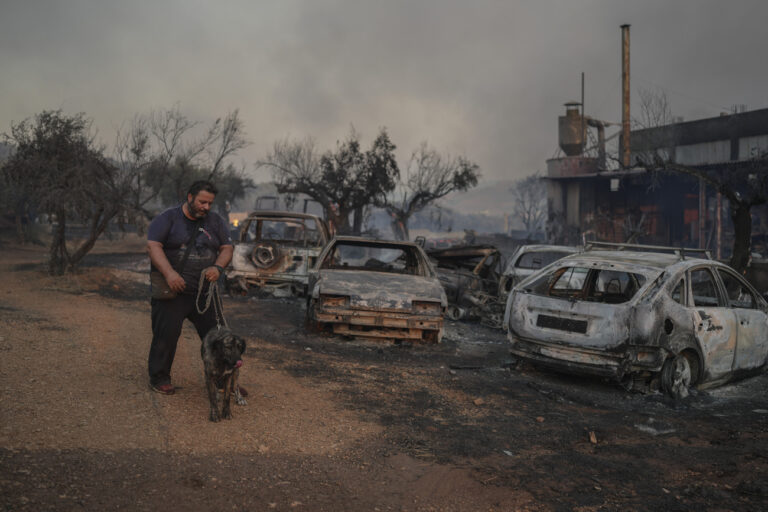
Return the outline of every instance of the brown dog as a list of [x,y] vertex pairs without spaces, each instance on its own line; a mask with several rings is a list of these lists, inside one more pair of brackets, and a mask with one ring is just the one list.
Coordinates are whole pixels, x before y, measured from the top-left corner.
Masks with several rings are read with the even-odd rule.
[[[210,421],[217,422],[222,418],[231,419],[230,403],[233,392],[237,405],[247,405],[246,400],[241,396],[238,384],[239,369],[242,364],[242,356],[246,347],[245,340],[227,328],[218,328],[214,327],[204,337],[201,348],[201,354],[204,365],[205,381],[210,403]],[[218,404],[218,387],[223,384],[223,405],[220,415]]]

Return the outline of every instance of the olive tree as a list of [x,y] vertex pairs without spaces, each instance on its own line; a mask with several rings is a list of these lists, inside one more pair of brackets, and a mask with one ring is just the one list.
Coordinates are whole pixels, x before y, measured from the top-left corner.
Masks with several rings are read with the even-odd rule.
[[395,239],[409,240],[408,224],[411,217],[431,204],[455,191],[465,191],[477,185],[480,174],[478,165],[463,157],[454,157],[442,155],[433,149],[430,149],[424,141],[419,148],[413,152],[404,173],[400,176],[395,189],[386,196],[384,207],[391,217]]
[[372,205],[381,207],[385,202],[386,194],[394,189],[399,172],[394,153],[395,147],[385,129],[381,129],[368,150],[362,151],[358,134],[353,129],[345,141],[338,143],[336,149],[320,154],[313,139],[294,140],[286,139],[275,142],[271,151],[256,165],[270,168],[279,194],[305,194],[322,205],[328,219],[338,232],[345,234],[352,232],[349,215]]
[[191,120],[176,106],[168,109],[155,111],[137,116],[118,132],[114,148],[114,159],[120,167],[133,176],[132,207],[147,214],[146,205],[158,198],[166,205],[184,199],[188,185],[199,178],[231,183],[233,196],[224,199],[233,199],[237,194],[237,186],[241,187],[239,198],[244,194],[244,189],[253,185],[244,175],[243,170],[237,170],[228,160],[248,144],[238,110],[232,111],[223,118],[218,118],[206,128],[200,127],[200,123]]
[[[169,189],[173,190],[177,201],[191,181],[202,178],[221,180],[236,194],[242,194],[244,190],[235,190],[251,183],[226,160],[247,144],[236,111],[216,121],[199,137],[192,137],[192,130],[197,124],[188,120],[177,108],[144,116],[136,116],[127,129],[119,131],[112,154],[107,157],[105,148],[97,145],[94,140],[91,120],[82,113],[67,116],[60,110],[48,110],[18,123],[12,123],[9,133],[4,134],[5,141],[11,148],[11,154],[2,165],[2,183],[15,194],[14,207],[17,219],[44,214],[54,222],[49,259],[50,271],[56,275],[73,270],[115,219],[121,224],[148,215],[146,205]],[[85,230],[85,235],[78,244],[72,235],[72,223]]]
[[[5,134],[5,138],[14,148],[13,154],[2,167],[4,178],[22,194],[28,206],[55,221],[50,247],[49,269],[52,274],[61,274],[74,268],[93,246],[98,237],[106,230],[110,221],[126,210],[131,179],[104,156],[103,149],[95,146],[91,132],[91,121],[82,113],[69,116],[58,110],[42,111],[33,118],[12,124],[10,134]],[[70,248],[67,243],[69,223],[81,223],[86,230],[86,237],[78,244]]]

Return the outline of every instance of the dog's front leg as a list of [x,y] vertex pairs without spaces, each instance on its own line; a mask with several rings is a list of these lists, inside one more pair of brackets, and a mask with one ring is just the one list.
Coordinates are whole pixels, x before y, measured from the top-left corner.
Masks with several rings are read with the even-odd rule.
[[247,405],[246,399],[242,396],[240,392],[239,381],[239,369],[235,368],[233,376],[233,391],[235,399],[235,404],[242,406]]
[[222,413],[222,418],[227,419],[232,419],[230,407],[232,392],[232,387],[234,379],[232,372],[226,376],[224,387],[224,391]]
[[205,378],[206,386],[209,398],[210,406],[210,412],[209,421],[216,422],[220,421],[220,418],[218,410],[218,396],[217,391],[216,380],[214,376],[210,375],[206,371]]

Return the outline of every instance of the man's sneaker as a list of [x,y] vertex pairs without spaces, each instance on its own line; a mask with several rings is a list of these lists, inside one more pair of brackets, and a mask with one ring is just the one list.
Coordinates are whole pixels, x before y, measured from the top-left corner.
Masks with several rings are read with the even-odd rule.
[[158,385],[150,384],[151,389],[156,392],[167,395],[171,395],[175,393],[175,388],[171,383]]

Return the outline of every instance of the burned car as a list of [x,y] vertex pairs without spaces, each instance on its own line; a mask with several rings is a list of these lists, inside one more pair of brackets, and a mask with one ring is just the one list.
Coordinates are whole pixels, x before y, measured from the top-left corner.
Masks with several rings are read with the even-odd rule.
[[258,211],[251,214],[242,222],[238,240],[235,244],[232,262],[225,272],[228,288],[232,291],[246,292],[251,287],[274,289],[278,288],[287,289],[296,294],[305,293],[308,282],[308,272],[314,265],[322,249],[330,239],[329,229],[324,220],[317,216],[301,213],[274,211]]
[[505,317],[512,354],[524,360],[570,373],[582,373],[607,377],[642,391],[661,389],[674,397],[685,397],[690,387],[707,388],[762,369],[768,355],[768,304],[744,278],[725,264],[702,258],[691,258],[688,250],[672,250],[668,253],[650,252],[661,249],[656,247],[592,243],[583,253],[565,257],[529,277],[512,290],[507,303]]
[[554,245],[537,244],[535,245],[524,245],[517,248],[510,258],[499,284],[499,296],[506,298],[513,287],[536,271],[564,257],[579,251],[578,247]]
[[345,335],[438,343],[443,336],[443,316],[448,301],[432,266],[421,248],[415,243],[373,240],[357,237],[339,237],[332,240],[322,252],[315,267],[311,270],[307,306],[307,326],[311,331],[331,327],[334,333]]
[[450,320],[471,319],[480,319],[500,328],[503,311],[503,303],[496,304],[499,286],[499,280],[503,266],[501,253],[494,246],[462,246],[443,249],[428,250],[427,254],[435,264],[439,279],[445,289],[448,300],[446,315]]

